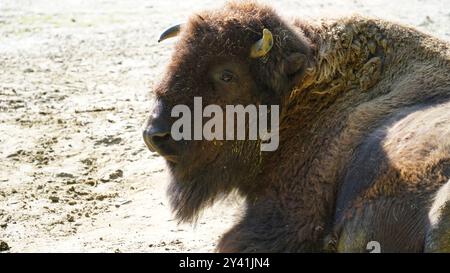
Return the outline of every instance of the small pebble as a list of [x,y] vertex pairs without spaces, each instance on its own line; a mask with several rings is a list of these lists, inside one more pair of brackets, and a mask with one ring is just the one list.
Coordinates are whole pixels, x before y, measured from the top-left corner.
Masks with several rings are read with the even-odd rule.
[[5,251],[11,250],[10,249],[10,248],[8,244],[4,241],[0,240],[0,252]]

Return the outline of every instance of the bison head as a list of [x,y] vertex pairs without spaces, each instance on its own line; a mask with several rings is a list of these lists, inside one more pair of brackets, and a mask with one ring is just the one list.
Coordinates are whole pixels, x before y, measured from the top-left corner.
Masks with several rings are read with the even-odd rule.
[[201,97],[204,105],[209,104],[220,105],[224,110],[226,105],[281,105],[292,87],[298,83],[308,65],[311,45],[300,29],[293,29],[279,18],[272,9],[252,3],[229,3],[222,9],[206,12],[193,16],[183,25],[170,28],[162,35],[160,40],[178,35],[178,42],[165,75],[155,88],[156,100],[154,108],[144,131],[144,139],[150,149],[161,154],[166,160],[172,179],[168,192],[172,206],[179,220],[183,221],[195,219],[200,209],[234,190],[246,195],[258,186],[256,177],[264,161],[264,153],[259,150],[260,140],[190,140],[175,141],[171,136],[171,126],[175,120],[171,115],[171,109],[176,105],[185,105],[192,109],[194,97]]

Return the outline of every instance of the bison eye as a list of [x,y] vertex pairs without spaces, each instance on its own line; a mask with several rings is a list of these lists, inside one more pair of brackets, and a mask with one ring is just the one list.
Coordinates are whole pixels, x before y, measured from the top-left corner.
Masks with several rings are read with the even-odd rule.
[[234,79],[234,75],[231,71],[227,70],[225,70],[222,72],[221,79],[222,81],[226,82],[230,82]]

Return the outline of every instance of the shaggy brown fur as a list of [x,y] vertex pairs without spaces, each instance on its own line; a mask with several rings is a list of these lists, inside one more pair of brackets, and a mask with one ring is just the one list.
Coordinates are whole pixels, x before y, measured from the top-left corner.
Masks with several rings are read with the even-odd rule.
[[[450,215],[449,211],[450,157],[450,50],[449,44],[405,26],[357,16],[333,20],[284,22],[271,8],[248,2],[227,4],[225,8],[194,15],[182,29],[172,60],[164,77],[156,88],[158,112],[149,121],[149,126],[161,123],[171,125],[170,110],[176,103],[192,106],[193,96],[202,96],[204,104],[279,104],[281,108],[280,145],[276,152],[259,152],[260,141],[166,141],[164,150],[173,179],[168,193],[177,216],[181,221],[194,220],[201,209],[234,190],[246,198],[246,213],[235,226],[223,236],[217,249],[224,252],[365,251],[368,241],[380,241],[382,251],[450,251],[449,237]],[[263,28],[267,28],[274,34],[274,48],[262,59],[249,59],[250,46],[260,38]],[[225,84],[219,80],[223,69],[232,71],[236,76],[235,81]],[[303,56],[304,63],[292,70],[291,56]]]

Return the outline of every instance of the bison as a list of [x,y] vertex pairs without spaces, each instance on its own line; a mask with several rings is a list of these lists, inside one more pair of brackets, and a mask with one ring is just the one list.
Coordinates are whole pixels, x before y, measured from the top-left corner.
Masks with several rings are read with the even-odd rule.
[[[377,245],[382,252],[450,252],[450,44],[406,26],[356,15],[344,18],[309,21],[297,19],[285,22],[271,7],[252,2],[233,2],[220,9],[194,14],[186,23],[169,28],[161,36],[160,41],[178,35],[178,40],[166,72],[154,89],[156,101],[144,131],[144,139],[148,147],[165,158],[171,179],[168,191],[171,206],[180,222],[195,221],[202,209],[232,192],[240,194],[245,199],[245,210],[241,218],[220,240],[217,250],[221,252],[366,252],[368,246]],[[175,121],[170,111],[176,104],[193,108],[193,97],[201,97],[204,104],[227,105],[280,105],[279,148],[272,152],[260,151],[261,140],[174,140],[171,136],[171,126]]]

